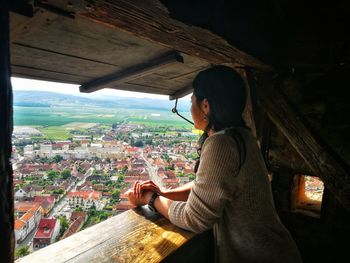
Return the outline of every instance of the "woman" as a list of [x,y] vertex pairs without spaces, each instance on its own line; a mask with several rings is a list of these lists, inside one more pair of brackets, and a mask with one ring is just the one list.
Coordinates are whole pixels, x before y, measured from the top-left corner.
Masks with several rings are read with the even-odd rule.
[[301,262],[301,258],[297,247],[290,234],[281,222],[274,207],[270,184],[264,162],[256,141],[251,132],[245,125],[242,116],[246,98],[244,81],[232,68],[224,66],[215,66],[199,73],[193,81],[193,90],[191,112],[195,128],[205,131],[201,139],[204,140],[202,147],[195,181],[181,187],[163,192],[151,181],[138,182],[127,193],[130,202],[138,206],[148,204],[176,225],[184,229],[199,233],[213,228],[215,243],[215,256],[217,262]]

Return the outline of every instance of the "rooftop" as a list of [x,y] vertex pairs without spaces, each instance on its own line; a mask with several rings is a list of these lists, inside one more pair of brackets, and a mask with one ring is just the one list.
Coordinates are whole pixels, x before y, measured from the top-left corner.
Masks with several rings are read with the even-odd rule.
[[51,238],[53,232],[57,222],[57,219],[49,218],[42,218],[39,223],[39,225],[36,233],[35,234],[34,238]]

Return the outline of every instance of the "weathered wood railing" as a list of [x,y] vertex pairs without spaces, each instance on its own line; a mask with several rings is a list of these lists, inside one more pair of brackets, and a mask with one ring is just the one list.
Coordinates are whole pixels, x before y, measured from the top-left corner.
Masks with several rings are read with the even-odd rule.
[[17,260],[16,262],[38,262],[42,263],[47,262],[143,262],[212,262],[213,250],[211,232],[207,232],[203,234],[199,235],[183,230],[173,225],[166,219],[151,213],[145,206],[137,209],[127,211],[123,213],[75,234],[67,238]]

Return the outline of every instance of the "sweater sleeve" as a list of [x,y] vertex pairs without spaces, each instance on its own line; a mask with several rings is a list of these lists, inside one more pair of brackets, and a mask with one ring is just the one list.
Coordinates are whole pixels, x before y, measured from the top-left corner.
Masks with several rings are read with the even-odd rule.
[[203,146],[199,167],[196,175],[196,179],[192,188],[187,202],[173,201],[169,208],[169,218],[172,223],[184,229],[199,233],[209,229],[216,223],[221,216],[226,202],[232,199],[234,188],[234,183],[233,178],[238,174],[239,156],[236,143],[230,136],[223,134],[210,136],[205,142]]

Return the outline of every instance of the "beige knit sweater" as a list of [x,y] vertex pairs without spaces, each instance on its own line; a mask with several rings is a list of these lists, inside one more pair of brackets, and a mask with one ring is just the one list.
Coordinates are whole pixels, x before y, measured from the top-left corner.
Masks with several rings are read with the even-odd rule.
[[169,210],[170,221],[180,227],[197,233],[213,228],[215,241],[215,256],[217,262],[260,262],[297,263],[302,261],[297,247],[290,234],[281,222],[274,208],[270,183],[268,179],[267,172],[263,159],[255,139],[248,129],[236,128],[242,136],[246,145],[246,159],[239,171],[239,152],[235,140],[224,131],[218,132],[208,138],[203,145],[200,163],[194,184],[187,202],[173,201]]

